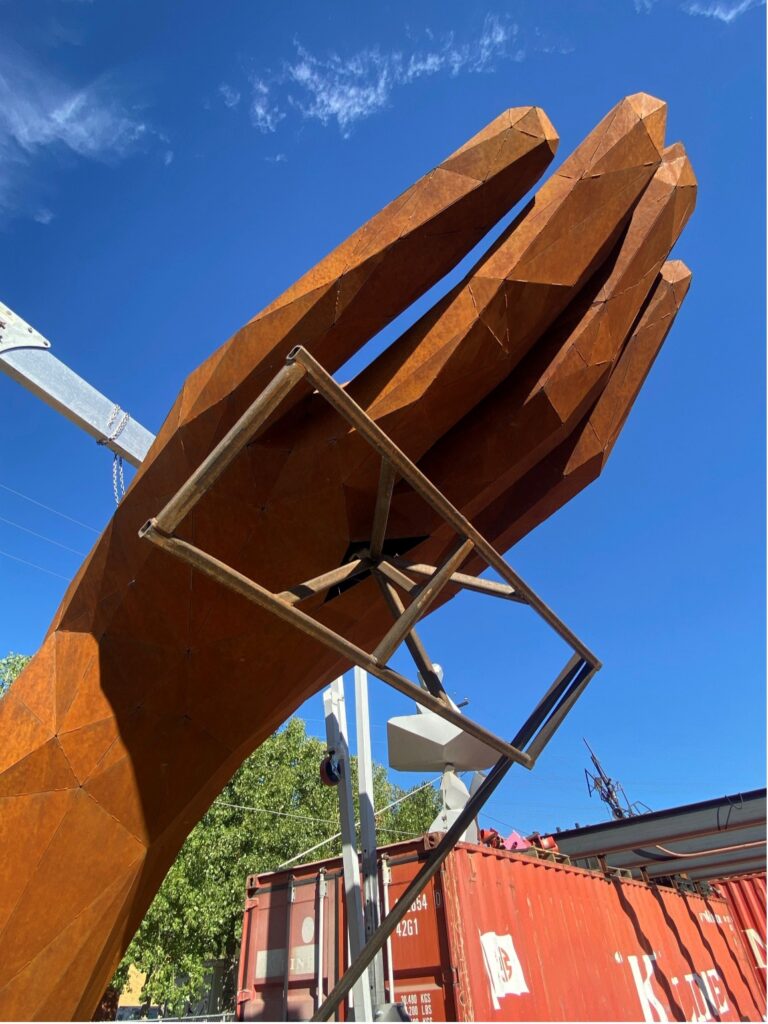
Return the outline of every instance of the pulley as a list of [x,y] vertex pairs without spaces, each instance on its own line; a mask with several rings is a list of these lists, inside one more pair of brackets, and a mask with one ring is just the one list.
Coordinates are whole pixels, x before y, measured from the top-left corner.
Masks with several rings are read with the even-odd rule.
[[341,779],[341,765],[334,751],[331,749],[321,761],[319,771],[321,783],[327,786],[334,786],[338,785]]

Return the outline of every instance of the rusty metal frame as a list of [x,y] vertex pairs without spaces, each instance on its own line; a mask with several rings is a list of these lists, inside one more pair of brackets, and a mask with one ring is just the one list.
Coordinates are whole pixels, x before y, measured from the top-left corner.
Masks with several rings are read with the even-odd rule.
[[[465,518],[331,376],[302,346],[291,350],[283,367],[154,519],[142,526],[140,536],[292,625],[497,751],[504,760],[530,768],[584,687],[570,685],[586,671],[589,678],[601,667],[597,658],[515,572],[479,531]],[[275,594],[174,533],[179,525],[224,471],[264,425],[295,386],[306,379],[382,458],[369,547],[341,566]],[[537,728],[525,738],[525,747],[505,741],[455,709],[446,694],[414,626],[448,584],[531,606],[575,652],[563,671],[527,721],[537,720]],[[366,572],[375,576],[394,618],[393,624],[371,654],[296,607],[303,601]],[[440,566],[427,566],[383,554],[393,488],[398,478],[405,480],[457,534],[456,546]],[[390,655],[405,641],[426,689],[387,666]],[[458,571],[473,550],[504,579],[501,584]],[[411,599],[404,606],[399,590]]]

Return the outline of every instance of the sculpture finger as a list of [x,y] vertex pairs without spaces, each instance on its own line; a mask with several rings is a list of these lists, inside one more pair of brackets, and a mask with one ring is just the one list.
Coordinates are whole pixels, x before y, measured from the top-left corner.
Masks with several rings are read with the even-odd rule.
[[477,526],[502,550],[506,550],[555,512],[600,475],[643,384],[674,322],[690,285],[691,273],[684,263],[675,259],[665,264],[656,280],[650,299],[593,408],[569,438],[477,516]]
[[633,207],[662,160],[666,104],[645,94],[637,94],[619,102],[537,192],[533,200],[460,284],[456,287],[350,384],[350,393],[382,427],[399,440],[412,458],[419,458],[439,437],[505,379],[606,258],[626,224]]
[[[507,488],[474,514],[472,522],[498,550],[505,551],[561,507],[599,475],[652,365],[670,330],[690,285],[691,273],[682,261],[665,262],[654,281],[642,313],[619,345],[620,350],[609,374],[604,375],[601,389],[566,437],[523,474],[517,475]],[[453,531],[430,515],[421,501],[414,501],[407,488],[394,498],[391,513],[393,533],[406,539],[417,531],[428,535],[420,542],[405,547],[406,561],[439,566],[456,539]],[[430,478],[441,489],[453,485],[457,478],[450,471]],[[471,556],[463,571],[480,573],[487,567],[481,559]],[[448,585],[434,605],[439,607],[456,594],[456,588]],[[337,606],[333,613],[340,614],[343,607]]]
[[683,147],[678,143],[665,151],[663,161],[634,209],[629,224],[616,251],[519,367],[422,459],[422,469],[430,479],[445,481],[445,492],[471,519],[567,436],[601,391],[665,261],[694,209],[696,197],[696,179]]

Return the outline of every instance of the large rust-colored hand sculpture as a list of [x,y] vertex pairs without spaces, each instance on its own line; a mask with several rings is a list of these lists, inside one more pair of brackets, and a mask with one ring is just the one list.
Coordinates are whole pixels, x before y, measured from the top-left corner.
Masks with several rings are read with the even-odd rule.
[[[139,539],[139,527],[160,509],[268,383],[294,345],[303,344],[330,373],[447,272],[533,185],[554,154],[558,138],[542,110],[524,107],[506,112],[375,217],[247,325],[189,377],[122,504],[69,588],[41,649],[0,705],[0,1018],[88,1018],[183,840],[242,760],[306,699],[346,667],[327,649]],[[348,385],[348,392],[496,546],[507,548],[597,476],[686,293],[691,274],[667,255],[694,207],[695,179],[681,145],[664,148],[665,105],[641,93],[620,102],[562,165],[462,282]],[[275,423],[240,455],[184,521],[178,533],[276,592],[339,564],[352,543],[368,539],[380,466],[360,437],[305,387],[297,390]],[[391,625],[390,611],[370,577],[329,601],[307,601],[307,612],[370,651]],[[395,536],[427,538],[408,553],[415,561],[437,564],[453,542],[450,532],[406,487],[395,487],[389,526]]]

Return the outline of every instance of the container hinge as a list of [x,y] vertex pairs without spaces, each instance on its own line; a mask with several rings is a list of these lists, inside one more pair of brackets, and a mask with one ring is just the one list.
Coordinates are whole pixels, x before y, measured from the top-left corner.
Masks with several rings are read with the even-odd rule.
[[458,968],[453,965],[448,965],[443,967],[442,974],[442,980],[444,985],[450,985],[455,988],[457,988],[459,984],[459,977]]

